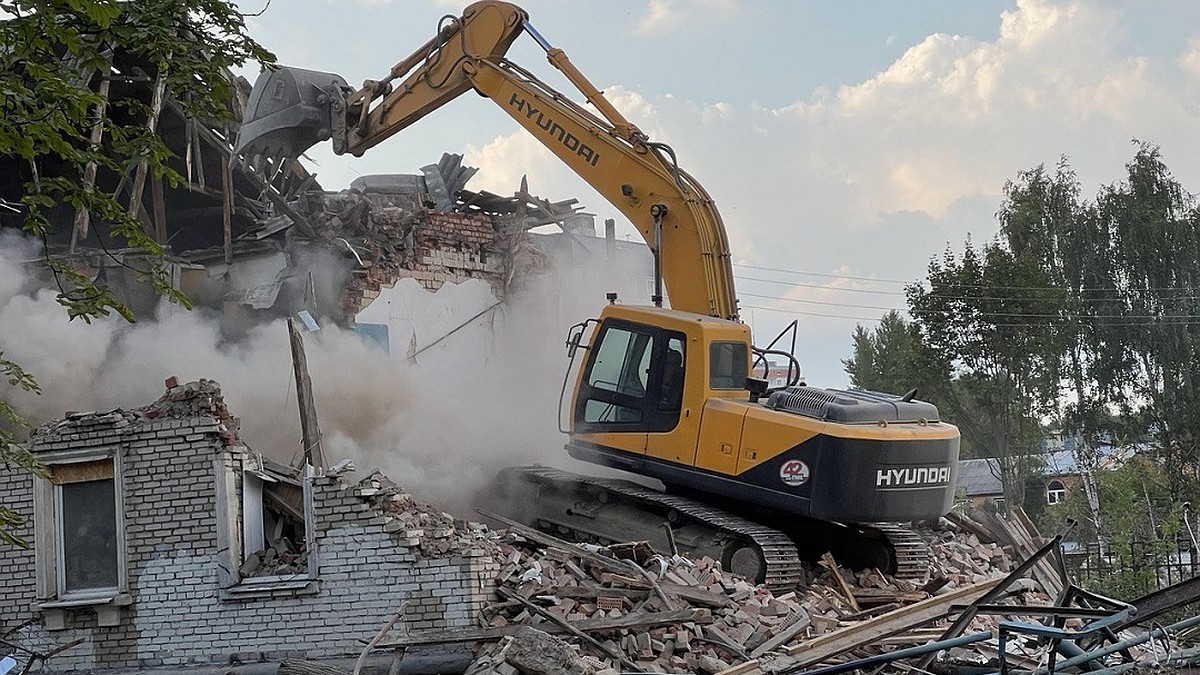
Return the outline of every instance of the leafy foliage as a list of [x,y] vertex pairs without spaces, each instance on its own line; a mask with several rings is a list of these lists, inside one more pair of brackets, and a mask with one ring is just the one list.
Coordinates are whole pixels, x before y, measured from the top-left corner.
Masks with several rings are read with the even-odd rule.
[[[31,235],[44,238],[54,227],[52,218],[62,206],[88,210],[94,219],[107,222],[110,238],[151,254],[140,277],[160,293],[185,304],[186,298],[173,289],[160,257],[162,248],[115,196],[98,190],[81,179],[89,163],[123,177],[143,162],[149,171],[177,185],[182,179],[165,161],[171,154],[151,122],[150,105],[136,96],[105,98],[99,92],[101,80],[161,82],[185,114],[204,121],[229,118],[230,84],[226,69],[251,59],[270,61],[273,56],[245,34],[244,20],[234,4],[225,0],[149,0],[132,3],[113,0],[0,0],[0,11],[12,17],[0,25],[0,155],[22,166],[21,225]],[[48,261],[62,291],[58,297],[72,318],[88,319],[115,312],[132,322],[132,315],[108,289],[98,287],[66,266]],[[103,123],[103,142],[93,145],[90,136],[97,120]]]
[[949,375],[946,365],[938,360],[936,354],[925,347],[916,324],[907,321],[896,311],[887,312],[873,332],[857,326],[854,335],[854,355],[842,362],[854,386],[879,392],[904,393],[916,387],[921,398],[935,402],[944,391]]
[[1124,181],[1102,188],[1094,201],[1083,200],[1077,178],[1064,158],[1052,170],[1042,166],[1023,172],[1005,186],[997,238],[980,248],[968,241],[960,254],[949,250],[930,262],[927,279],[906,289],[915,344],[902,344],[890,318],[871,335],[860,327],[854,335],[855,357],[845,363],[855,382],[890,382],[912,353],[928,352],[930,362],[947,364],[948,382],[938,403],[957,424],[975,454],[1000,458],[1009,503],[1021,503],[1023,477],[1036,470],[1022,459],[1036,448],[1045,421],[1080,439],[1083,464],[1092,465],[1097,448],[1106,444],[1151,441],[1154,459],[1164,470],[1163,479],[1175,495],[1200,499],[1200,283],[1200,209],[1195,198],[1173,178],[1156,146],[1138,142]]
[[[144,252],[137,267],[140,279],[165,296],[187,305],[187,299],[172,286],[159,243],[114,195],[96,188],[86,178],[90,168],[129,178],[139,167],[176,185],[184,179],[167,163],[172,154],[155,129],[151,103],[126,90],[126,96],[102,96],[105,78],[115,88],[133,82],[155,82],[185,116],[208,122],[230,118],[230,81],[227,69],[252,59],[268,63],[275,58],[246,34],[245,19],[231,0],[0,0],[0,78],[0,157],[18,173],[4,178],[5,185],[19,186],[19,201],[0,205],[18,216],[4,220],[45,241],[63,214],[86,210],[94,221],[105,223],[108,238],[124,247]],[[133,322],[132,312],[110,291],[47,253],[45,264],[59,284],[58,300],[70,318],[86,321],[113,313]],[[7,470],[41,471],[27,450],[18,443],[17,432],[27,424],[7,400],[0,397],[0,464]],[[34,376],[0,354],[0,370],[10,387],[37,393]],[[0,504],[0,542],[21,543],[13,533],[21,518]],[[94,128],[103,129],[100,142],[91,141]],[[97,244],[108,249],[96,227]]]
[[[28,422],[6,401],[0,398],[0,464],[29,472],[35,476],[46,477],[45,469],[35,459],[26,446],[19,445],[11,429],[25,428]],[[0,374],[9,386],[33,393],[40,393],[40,388],[32,376],[13,361],[4,358],[3,352],[0,352]],[[26,541],[15,533],[15,529],[22,525],[23,519],[12,509],[0,503],[0,541],[21,546],[27,545]]]

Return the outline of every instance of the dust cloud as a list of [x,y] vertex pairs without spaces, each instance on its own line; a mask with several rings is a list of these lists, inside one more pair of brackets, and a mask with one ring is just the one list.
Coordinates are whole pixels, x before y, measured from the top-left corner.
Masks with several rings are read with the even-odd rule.
[[[557,419],[559,396],[567,363],[563,342],[568,325],[598,313],[605,291],[585,284],[565,284],[553,271],[539,276],[497,308],[411,362],[402,354],[387,355],[352,332],[329,326],[304,336],[326,460],[331,464],[347,457],[355,461],[360,476],[378,467],[415,496],[464,517],[472,496],[503,466],[536,462],[578,470],[584,466],[567,458]],[[181,382],[205,378],[219,382],[231,413],[241,419],[241,437],[251,447],[278,461],[294,463],[303,455],[286,322],[281,319],[249,328],[233,340],[222,334],[220,316],[207,309],[188,310],[163,302],[154,314],[131,325],[116,317],[69,321],[53,292],[32,282],[27,272],[40,255],[34,246],[9,234],[0,236],[0,353],[34,373],[43,391],[36,396],[0,383],[0,392],[36,425],[61,417],[65,412],[140,407],[160,397],[165,377],[176,374]]]

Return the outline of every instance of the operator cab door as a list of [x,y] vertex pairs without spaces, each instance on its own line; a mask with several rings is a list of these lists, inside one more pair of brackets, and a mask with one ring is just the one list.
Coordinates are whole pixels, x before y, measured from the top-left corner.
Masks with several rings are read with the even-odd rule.
[[680,413],[679,401],[683,390],[683,347],[686,337],[681,333],[621,320],[609,320],[601,326],[591,349],[573,411],[573,433],[595,435],[590,441],[609,447],[641,454],[646,453],[647,433],[671,431],[678,424]]

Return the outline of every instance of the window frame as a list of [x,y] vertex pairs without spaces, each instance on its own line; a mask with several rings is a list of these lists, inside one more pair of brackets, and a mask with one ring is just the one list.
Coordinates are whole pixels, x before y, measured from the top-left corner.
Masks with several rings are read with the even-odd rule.
[[[319,593],[320,567],[316,534],[316,520],[313,485],[315,472],[310,465],[299,480],[274,475],[265,465],[261,455],[243,446],[226,447],[227,457],[219,457],[213,461],[217,476],[217,539],[219,548],[224,552],[218,563],[218,579],[221,601],[238,601],[310,595]],[[248,531],[250,518],[261,519],[263,505],[259,503],[252,513],[248,506],[247,481],[267,482],[264,476],[271,481],[285,480],[298,483],[302,490],[307,557],[305,571],[283,575],[240,576],[240,569],[252,551],[245,550],[251,543]],[[257,497],[261,503],[261,492]]]
[[1055,505],[1063,503],[1066,499],[1067,495],[1067,491],[1066,484],[1062,481],[1058,479],[1053,479],[1047,484],[1046,493],[1046,499],[1047,505]]
[[[746,389],[746,378],[751,376],[750,361],[751,350],[747,343],[736,340],[712,340],[708,346],[708,369],[707,378],[709,388],[715,391],[740,391]],[[735,381],[729,386],[718,386],[716,379],[718,375],[716,369],[718,358],[717,350],[729,345],[737,346],[745,350],[742,369],[742,376],[739,381]]]
[[36,458],[53,471],[53,467],[109,460],[112,464],[117,554],[117,586],[67,591],[65,583],[65,549],[61,487],[48,478],[36,480],[34,490],[34,535],[36,608],[43,613],[47,630],[61,630],[66,628],[65,609],[89,607],[95,608],[100,626],[117,626],[120,619],[119,608],[133,603],[129,591],[129,562],[125,516],[124,463],[118,446],[101,446],[78,450],[39,452]]
[[[573,431],[579,433],[666,433],[676,428],[683,414],[680,409],[664,409],[659,405],[662,392],[665,354],[672,339],[679,342],[684,363],[679,374],[682,378],[681,387],[685,387],[688,358],[688,335],[680,330],[615,318],[610,318],[601,323],[593,336],[573,407]],[[594,385],[594,373],[604,345],[613,331],[621,331],[634,336],[625,342],[625,353],[620,367],[622,382],[611,383],[615,388]],[[627,419],[589,420],[589,408],[590,404],[603,405],[641,413],[637,420]],[[630,371],[629,350],[639,336],[647,339],[641,348],[641,357],[634,371]],[[643,379],[641,392],[631,392],[630,388],[622,386],[627,383],[626,376],[631,372]]]

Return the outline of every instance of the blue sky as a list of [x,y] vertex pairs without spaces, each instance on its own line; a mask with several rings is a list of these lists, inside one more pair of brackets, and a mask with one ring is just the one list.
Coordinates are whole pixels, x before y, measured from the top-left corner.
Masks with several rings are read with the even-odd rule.
[[[1024,169],[1069,156],[1087,195],[1120,178],[1135,138],[1161,144],[1166,161],[1187,187],[1200,190],[1200,3],[1097,0],[798,2],[738,0],[528,1],[523,3],[535,25],[653,139],[667,142],[714,197],[730,231],[745,318],[763,341],[795,317],[801,326],[799,354],[812,385],[845,386],[840,360],[848,355],[854,325],[872,326],[888,307],[903,307],[900,281],[920,279],[930,258],[972,237],[977,243],[993,237],[1002,186]],[[314,149],[315,170],[326,189],[339,189],[361,174],[415,172],[447,151],[465,154],[467,164],[482,168],[470,187],[508,194],[526,174],[532,191],[554,200],[574,197],[602,219],[617,213],[489,102],[468,94],[356,160]],[[434,34],[440,15],[461,12],[463,5],[439,0],[274,0],[249,28],[284,64],[338,72],[353,84],[377,77]],[[530,39],[522,37],[509,56],[563,91],[569,87]],[[265,0],[242,3],[245,11],[258,11]]]

